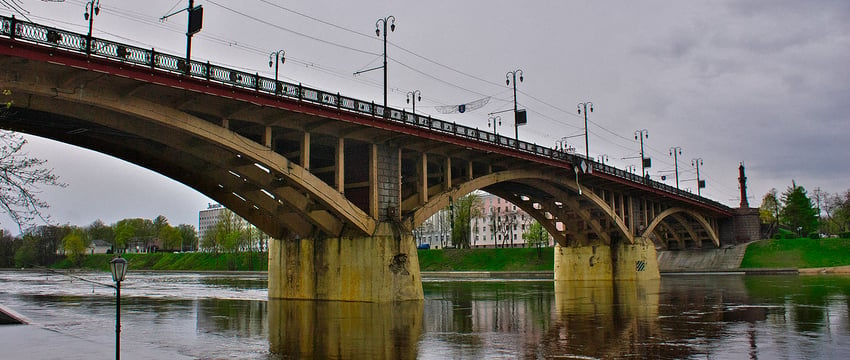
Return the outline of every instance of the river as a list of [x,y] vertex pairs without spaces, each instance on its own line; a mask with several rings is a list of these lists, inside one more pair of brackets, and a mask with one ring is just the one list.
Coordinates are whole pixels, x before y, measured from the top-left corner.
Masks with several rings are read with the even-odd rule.
[[[666,276],[655,282],[600,283],[536,281],[425,281],[425,301],[396,304],[375,304],[268,300],[265,274],[202,274],[130,272],[121,288],[121,358],[126,359],[347,359],[490,359],[494,358],[561,359],[631,358],[636,359],[844,359],[850,351],[850,276],[766,276],[710,275]],[[74,277],[52,273],[23,271],[0,271],[0,304],[29,318],[33,325],[0,325],[0,359],[113,359],[115,348],[115,293],[108,273],[76,272]]]

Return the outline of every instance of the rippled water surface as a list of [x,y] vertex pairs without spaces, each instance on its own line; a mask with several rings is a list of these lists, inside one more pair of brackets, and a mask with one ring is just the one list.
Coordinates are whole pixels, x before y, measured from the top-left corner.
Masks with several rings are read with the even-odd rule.
[[[425,281],[425,301],[396,304],[375,304],[268,300],[265,274],[193,274],[132,272],[121,286],[121,356],[125,359],[223,359],[353,358],[357,359],[538,358],[777,359],[844,359],[850,351],[850,277],[745,276],[679,276],[646,283],[588,283],[540,281]],[[115,349],[115,294],[109,274],[85,272],[68,275],[38,272],[0,271],[0,304],[29,318],[34,325],[0,325],[0,358],[71,359],[113,358]]]

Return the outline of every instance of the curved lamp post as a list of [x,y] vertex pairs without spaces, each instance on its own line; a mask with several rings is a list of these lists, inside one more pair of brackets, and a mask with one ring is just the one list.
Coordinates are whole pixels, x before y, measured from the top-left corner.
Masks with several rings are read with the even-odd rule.
[[388,21],[390,24],[390,31],[394,32],[395,26],[395,17],[391,15],[384,18],[379,18],[376,22],[376,35],[380,37],[381,35],[380,24],[383,23],[383,58],[384,92],[384,104],[383,102],[384,110],[384,117],[388,117],[389,113],[387,110],[387,42],[387,27]]
[[[523,72],[520,68],[516,70],[507,72],[506,75],[506,85],[511,86],[509,85],[513,84],[513,94],[514,106],[515,128],[515,139],[518,145],[518,127],[517,114],[518,110],[517,105],[517,97],[516,92],[517,80],[517,74],[519,74],[519,81],[522,82],[523,80]],[[512,77],[513,81],[510,81]]]
[[415,105],[417,100],[421,101],[421,91],[419,90],[413,90],[415,91],[408,92],[407,95],[407,103],[411,103],[412,100],[412,111],[414,115],[415,113]]
[[494,134],[498,136],[497,130],[497,126],[501,126],[501,117],[499,116],[490,116],[488,119],[488,128],[491,127],[491,120],[492,122],[492,126],[494,133]]
[[116,354],[116,360],[120,359],[120,283],[124,280],[128,264],[127,260],[120,257],[112,259],[109,263],[113,281],[116,283]]
[[87,38],[86,41],[86,52],[90,53],[91,50],[92,36],[93,21],[95,16],[99,14],[99,0],[93,0],[86,3],[86,11],[84,14],[84,19],[89,21]]
[[588,106],[590,112],[593,112],[593,102],[584,102],[582,103],[578,103],[577,107],[578,109],[578,114],[582,115],[582,108],[584,108],[584,123],[585,131],[586,153],[586,158],[590,161],[589,152],[588,129],[588,122],[587,118],[588,114]]
[[278,74],[279,64],[284,63],[285,61],[285,50],[279,50],[274,52],[270,53],[269,58],[269,67],[271,68],[274,63],[275,77],[275,93],[278,94],[280,93],[280,88],[278,78]]

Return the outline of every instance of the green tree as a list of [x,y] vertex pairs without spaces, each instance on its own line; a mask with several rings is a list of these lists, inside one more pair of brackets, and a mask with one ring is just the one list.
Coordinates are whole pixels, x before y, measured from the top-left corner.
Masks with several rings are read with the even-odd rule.
[[777,223],[779,217],[780,209],[780,205],[779,200],[777,197],[777,191],[774,187],[763,196],[762,201],[760,207],[759,214],[761,222],[765,224],[773,224]]
[[528,226],[522,236],[526,243],[530,247],[538,247],[538,256],[542,255],[540,248],[544,246],[544,244],[548,246],[549,235],[548,233],[542,225],[542,224],[535,220]]
[[197,249],[198,238],[197,233],[194,226],[186,224],[180,224],[177,228],[181,235],[181,251],[193,250]]
[[71,262],[79,266],[84,258],[88,246],[85,234],[80,228],[75,228],[62,238],[62,245],[65,250],[66,255]]
[[785,225],[798,232],[798,236],[802,236],[816,230],[818,222],[818,217],[812,201],[807,195],[806,191],[802,186],[798,186],[792,180],[792,186],[788,187],[782,196],[783,207],[780,214],[780,222]]
[[224,209],[219,215],[217,224],[212,231],[206,232],[202,240],[204,248],[210,249],[215,252],[221,251],[232,252],[236,252],[247,243],[247,237],[244,230],[244,221],[228,209]]
[[16,250],[14,259],[15,267],[22,268],[26,267],[26,269],[35,265],[40,265],[38,262],[38,251],[40,240],[34,234],[25,234],[22,240],[22,245]]
[[93,222],[88,226],[86,230],[88,239],[92,240],[100,240],[105,241],[109,243],[114,243],[114,239],[115,235],[113,227],[109,226],[105,224],[99,219]]
[[471,238],[471,227],[472,220],[480,216],[481,212],[482,202],[480,196],[475,193],[470,193],[458,199],[454,202],[453,206],[455,219],[453,224],[451,237],[452,245],[458,248],[470,248]]
[[117,253],[123,250],[128,246],[130,241],[134,238],[136,233],[136,229],[132,222],[125,220],[120,221],[115,224],[114,235],[114,248],[116,253]]
[[176,250],[181,248],[182,242],[182,235],[179,229],[166,224],[166,225],[160,228],[158,233],[158,237],[162,243],[163,249],[171,251]]

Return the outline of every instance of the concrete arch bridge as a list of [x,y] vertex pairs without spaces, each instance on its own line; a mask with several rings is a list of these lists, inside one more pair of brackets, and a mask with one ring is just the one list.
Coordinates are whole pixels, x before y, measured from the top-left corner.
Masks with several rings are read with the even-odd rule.
[[273,237],[269,257],[269,297],[276,298],[368,301],[423,299],[417,255],[410,230],[458,197],[481,189],[509,200],[541,222],[557,241],[555,279],[657,279],[656,248],[682,249],[716,247],[736,240],[735,210],[721,204],[578,156],[428,117],[421,116],[328,92],[154,51],[100,39],[89,39],[84,35],[4,17],[0,21],[0,88],[11,91],[12,108],[0,120],[3,128],[32,134],[106,153],[171,177],[218,201]]

